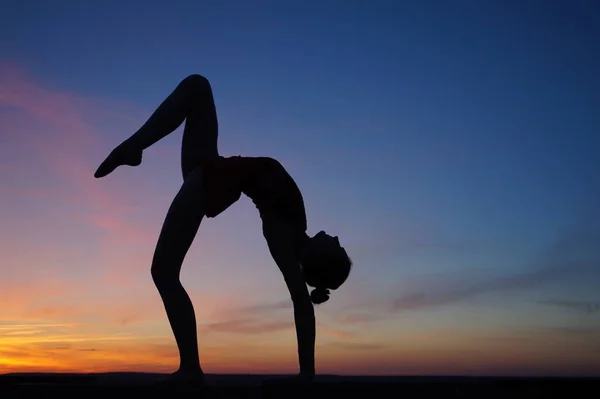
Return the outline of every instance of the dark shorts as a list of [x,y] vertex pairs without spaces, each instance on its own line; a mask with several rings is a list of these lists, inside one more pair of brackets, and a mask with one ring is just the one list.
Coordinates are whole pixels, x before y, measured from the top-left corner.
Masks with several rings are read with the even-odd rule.
[[214,218],[224,211],[240,199],[242,192],[242,187],[243,171],[242,166],[235,159],[220,157],[208,160],[202,163],[203,173],[204,199],[205,215],[210,218]]
[[214,218],[240,199],[242,193],[247,195],[254,203],[262,218],[267,214],[286,220],[303,232],[306,231],[306,217],[303,199],[300,191],[291,177],[279,163],[271,158],[259,157],[217,157],[203,163],[205,213],[207,217]]

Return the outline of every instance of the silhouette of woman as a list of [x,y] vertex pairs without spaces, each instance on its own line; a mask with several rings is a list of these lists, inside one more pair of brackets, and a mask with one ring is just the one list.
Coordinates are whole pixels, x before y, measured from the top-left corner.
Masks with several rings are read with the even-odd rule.
[[[165,383],[192,382],[202,383],[204,374],[199,360],[195,313],[190,299],[179,279],[182,263],[204,217],[216,217],[239,199],[243,193],[253,200],[261,216],[263,233],[272,256],[282,273],[292,299],[297,338],[300,372],[296,378],[311,380],[314,375],[315,316],[313,304],[319,304],[329,300],[329,290],[339,289],[350,273],[351,261],[338,239],[321,231],[311,238],[306,234],[307,224],[302,195],[292,178],[278,161],[268,157],[221,157],[217,146],[218,124],[212,89],[206,77],[195,74],[184,78],[138,131],[115,148],[101,164],[95,174],[96,178],[104,177],[121,165],[137,166],[141,164],[143,151],[179,127],[185,120],[181,156],[183,183],[169,208],[161,230],[152,260],[151,275],[160,295],[179,350],[180,365],[177,371],[166,378]],[[306,284],[315,288],[309,295]]]

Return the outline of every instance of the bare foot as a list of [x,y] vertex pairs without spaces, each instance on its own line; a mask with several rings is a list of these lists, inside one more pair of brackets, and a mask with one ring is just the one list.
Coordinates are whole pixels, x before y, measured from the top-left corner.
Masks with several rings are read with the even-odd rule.
[[109,174],[119,166],[123,165],[134,166],[140,165],[142,160],[142,152],[135,149],[126,143],[122,143],[114,149],[98,168],[94,175],[95,178],[100,178]]

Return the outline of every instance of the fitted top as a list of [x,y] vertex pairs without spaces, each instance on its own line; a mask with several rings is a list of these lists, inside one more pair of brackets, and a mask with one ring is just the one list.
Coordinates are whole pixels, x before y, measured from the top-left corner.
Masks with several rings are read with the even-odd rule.
[[262,217],[266,214],[275,214],[286,219],[294,224],[301,232],[305,232],[307,228],[306,214],[302,195],[294,180],[277,160],[267,157],[243,157],[239,156],[227,157],[219,157],[203,162],[203,174],[205,189],[205,213],[207,217],[214,218],[234,203],[238,201],[242,193],[251,199]]

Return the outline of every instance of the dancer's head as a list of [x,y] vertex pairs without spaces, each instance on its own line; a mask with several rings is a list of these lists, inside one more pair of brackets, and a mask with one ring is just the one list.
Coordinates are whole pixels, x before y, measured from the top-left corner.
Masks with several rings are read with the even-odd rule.
[[315,288],[311,293],[311,299],[313,303],[318,304],[325,302],[329,299],[329,290],[334,290],[340,287],[346,280],[349,275],[352,263],[345,250],[340,244],[337,237],[332,237],[322,230],[313,237],[309,239],[305,247],[301,261],[303,273],[307,284]]

